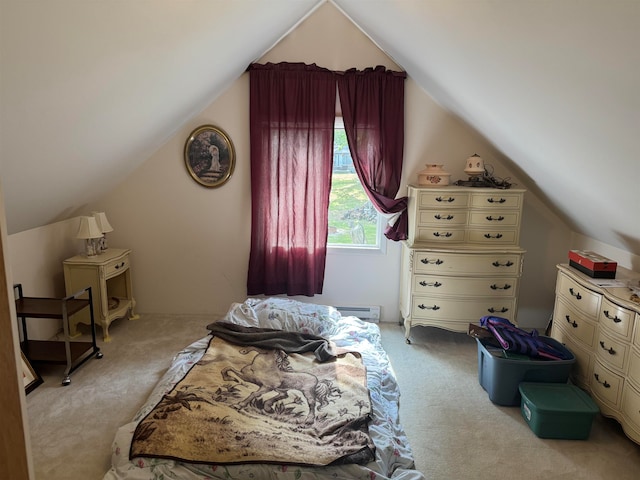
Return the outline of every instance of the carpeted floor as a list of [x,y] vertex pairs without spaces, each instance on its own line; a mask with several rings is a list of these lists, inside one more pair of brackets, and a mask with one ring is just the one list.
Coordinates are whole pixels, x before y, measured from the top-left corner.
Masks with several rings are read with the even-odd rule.
[[[460,479],[489,480],[518,478],[523,479],[637,479],[640,471],[640,446],[627,439],[616,422],[597,415],[588,441],[546,440],[537,438],[523,420],[518,407],[500,407],[491,403],[477,379],[477,344],[468,336],[430,328],[413,328],[411,345],[405,344],[403,329],[395,323],[382,323],[381,327],[383,343],[391,359],[401,390],[401,418],[413,450],[417,468],[429,479],[454,480]],[[209,316],[142,315],[138,321],[118,320],[109,328],[113,341],[107,344],[98,341],[105,358],[91,360],[72,375],[72,384],[66,388],[60,385],[63,367],[47,366],[39,371],[46,381],[27,396],[32,449],[37,480],[100,480],[109,467],[111,443],[118,427],[130,420],[165,370],[176,351],[207,334],[205,326],[215,319]]]

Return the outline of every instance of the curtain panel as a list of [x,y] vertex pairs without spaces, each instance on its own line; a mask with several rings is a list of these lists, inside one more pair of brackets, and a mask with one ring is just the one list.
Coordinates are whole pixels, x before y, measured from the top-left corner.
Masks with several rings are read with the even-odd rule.
[[252,221],[251,246],[247,285],[248,295],[272,295],[279,294],[311,296],[322,293],[324,279],[328,228],[328,212],[331,178],[336,97],[336,74],[314,64],[284,63],[253,64],[249,67],[250,81],[250,117]]
[[369,198],[378,211],[392,217],[392,222],[385,230],[385,236],[393,241],[406,240],[408,228],[407,211],[407,197],[395,198],[399,189],[402,173],[404,138],[404,86],[406,77],[406,73],[387,70],[382,66],[362,70],[350,69],[337,77],[338,87],[346,135],[356,172]]

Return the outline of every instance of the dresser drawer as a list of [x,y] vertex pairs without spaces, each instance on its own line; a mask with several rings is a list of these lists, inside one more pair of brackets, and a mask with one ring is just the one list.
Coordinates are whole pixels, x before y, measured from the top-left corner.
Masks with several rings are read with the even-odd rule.
[[569,306],[561,299],[558,296],[556,299],[553,317],[553,322],[568,332],[577,341],[589,347],[593,347],[596,328],[596,324],[584,319],[584,316],[578,313]]
[[438,227],[434,226],[424,226],[420,225],[416,227],[415,237],[415,241],[419,242],[440,243],[450,244],[453,243],[463,243],[465,240],[465,229],[461,228],[450,228],[447,226]]
[[516,302],[515,298],[478,298],[472,299],[450,298],[443,298],[437,295],[415,295],[412,300],[412,314],[413,318],[426,318],[448,320],[455,320],[469,322],[478,322],[480,318],[486,315],[496,315],[513,321],[516,308]]
[[624,382],[623,378],[619,375],[606,368],[596,359],[590,385],[592,393],[611,406],[615,408],[619,407],[621,398],[622,389]]
[[422,190],[417,193],[417,207],[420,209],[431,209],[454,208],[464,208],[468,207],[469,201],[469,194],[466,192],[461,192],[454,189],[447,189],[447,191],[434,191]]
[[627,369],[628,378],[635,384],[638,389],[640,389],[640,352],[637,350],[632,348],[630,352],[628,370]]
[[501,192],[484,192],[472,193],[471,200],[471,208],[491,208],[502,209],[506,208],[513,209],[517,209],[521,208],[523,195],[520,193],[499,191]]
[[508,297],[515,296],[518,290],[518,278],[474,278],[443,276],[415,275],[413,281],[413,293],[420,294],[455,295],[465,297],[481,296],[488,297]]
[[121,257],[110,262],[104,265],[105,277],[108,278],[118,275],[129,268],[129,256],[124,256],[126,257]]
[[601,331],[599,331],[595,347],[598,358],[609,366],[619,370],[624,373],[629,359],[630,345],[621,341],[615,339]]
[[435,251],[415,250],[413,256],[413,272],[417,274],[440,274],[472,276],[509,276],[513,277],[520,276],[522,265],[522,254],[484,253],[479,254],[465,253],[448,253]]
[[448,211],[444,210],[421,210],[418,215],[418,225],[432,225],[440,227],[453,226],[459,226],[464,227],[467,223],[467,210],[452,210]]
[[560,272],[556,287],[556,293],[561,296],[574,308],[594,320],[598,318],[600,306],[600,295],[580,285],[572,279]]
[[598,321],[601,326],[606,328],[609,331],[619,335],[630,341],[632,339],[633,328],[635,312],[623,308],[609,301],[608,299],[603,297],[602,300]]
[[494,228],[471,228],[468,233],[468,242],[476,244],[491,245],[516,245],[518,242],[518,232],[514,230]]
[[514,227],[519,225],[520,216],[518,212],[502,211],[497,212],[486,210],[480,211],[471,211],[469,224],[474,226],[509,227]]
[[630,385],[626,383],[623,390],[622,407],[622,411],[627,420],[631,422],[634,429],[640,433],[640,392]]
[[552,331],[552,337],[554,338],[564,345],[574,354],[576,361],[571,370],[571,375],[574,381],[581,387],[588,387],[593,366],[593,356],[583,347],[579,346],[565,329],[554,324]]

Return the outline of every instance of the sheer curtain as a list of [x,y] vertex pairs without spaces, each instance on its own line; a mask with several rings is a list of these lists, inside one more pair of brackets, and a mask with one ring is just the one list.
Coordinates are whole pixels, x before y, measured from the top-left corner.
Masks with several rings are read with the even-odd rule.
[[248,273],[247,290],[249,295],[265,294],[270,295],[279,294],[311,296],[322,293],[324,279],[328,222],[328,209],[331,180],[336,93],[336,75],[329,70],[312,65],[285,62],[276,64],[252,64],[249,69],[250,77],[250,118],[252,219],[251,248]]
[[385,237],[396,241],[406,239],[408,227],[406,207],[407,197],[395,198],[400,186],[402,172],[404,137],[404,85],[406,73],[386,70],[383,66],[361,70],[351,69],[338,76],[338,88],[342,110],[345,130],[355,169],[360,180],[373,205],[382,213],[391,215],[393,221],[385,230]]

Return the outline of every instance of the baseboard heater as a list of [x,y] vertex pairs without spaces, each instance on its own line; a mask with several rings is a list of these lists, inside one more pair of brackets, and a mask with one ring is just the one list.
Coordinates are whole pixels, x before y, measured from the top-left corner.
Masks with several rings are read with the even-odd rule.
[[380,306],[336,306],[335,308],[340,312],[342,316],[356,316],[362,320],[377,323],[380,321]]

